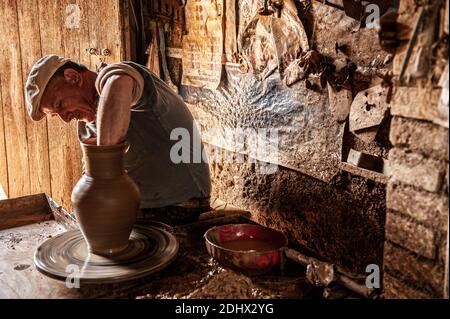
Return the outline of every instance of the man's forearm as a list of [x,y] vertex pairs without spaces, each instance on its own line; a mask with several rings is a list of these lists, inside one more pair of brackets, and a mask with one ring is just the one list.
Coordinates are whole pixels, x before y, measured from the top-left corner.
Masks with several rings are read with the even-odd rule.
[[130,121],[131,111],[132,96],[133,80],[126,75],[122,76],[113,75],[107,82],[104,87],[100,97],[97,113],[97,145],[113,145],[118,143],[126,137]]

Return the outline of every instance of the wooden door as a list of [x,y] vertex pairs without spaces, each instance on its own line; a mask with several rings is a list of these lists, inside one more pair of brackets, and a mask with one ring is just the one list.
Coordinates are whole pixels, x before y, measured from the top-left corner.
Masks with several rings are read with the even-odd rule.
[[94,70],[100,62],[99,57],[89,53],[88,48],[110,49],[110,55],[105,58],[108,63],[127,59],[128,9],[128,2],[117,0],[1,0],[0,5],[0,66],[0,184],[9,198],[44,192],[48,194],[66,209],[71,209],[70,196],[73,186],[81,175],[81,152],[76,135],[76,123],[65,124],[61,119],[48,117],[40,122],[30,121],[25,109],[23,88],[31,65],[42,56],[46,54],[57,54],[80,62]]

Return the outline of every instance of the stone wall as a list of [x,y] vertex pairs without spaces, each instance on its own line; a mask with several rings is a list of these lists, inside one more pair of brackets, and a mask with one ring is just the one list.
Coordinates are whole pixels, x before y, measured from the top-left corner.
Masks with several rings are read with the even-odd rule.
[[[448,171],[449,159],[448,136],[448,94],[447,105],[441,103],[441,95],[446,85],[440,80],[448,61],[448,43],[440,42],[448,32],[445,26],[445,18],[448,26],[448,2],[447,7],[438,1],[434,2],[437,14],[433,16],[433,6],[416,7],[411,1],[400,1],[398,23],[413,26],[418,21],[421,10],[428,10],[424,16],[423,27],[419,28],[418,42],[412,45],[412,58],[404,64],[406,47],[398,47],[394,62],[394,76],[398,77],[401,65],[406,65],[404,81],[397,83],[393,97],[391,112],[394,116],[391,122],[389,138],[394,147],[389,152],[392,174],[387,186],[386,241],[384,247],[384,298],[448,298]],[[435,43],[435,49],[426,56],[420,54],[426,41]],[[406,39],[411,39],[413,30]]]
[[390,139],[394,146],[389,155],[392,164],[393,174],[387,188],[386,240],[384,247],[384,285],[386,298],[401,298],[444,297],[444,290],[445,262],[448,257],[447,244],[448,220],[448,129],[423,120],[394,116],[391,128]]

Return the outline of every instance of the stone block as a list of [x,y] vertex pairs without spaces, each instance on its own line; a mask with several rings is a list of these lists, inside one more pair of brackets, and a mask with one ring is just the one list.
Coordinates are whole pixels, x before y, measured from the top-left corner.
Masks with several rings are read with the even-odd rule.
[[383,278],[384,296],[385,299],[428,299],[433,297],[425,292],[416,289],[406,284],[394,277],[388,274],[384,274]]
[[415,87],[397,87],[394,94],[391,105],[391,114],[397,116],[422,120],[427,120],[448,128],[448,123],[447,114],[442,112],[439,107],[439,102],[441,91],[440,89],[422,90]]
[[436,252],[437,248],[436,244],[436,235],[433,230],[422,225],[411,219],[400,216],[391,211],[387,211],[385,230],[387,239],[422,256],[432,259],[436,257]]
[[412,283],[414,286],[421,287],[428,291],[433,291],[436,296],[441,297],[443,296],[444,286],[444,276],[445,274],[444,265],[436,261],[431,261],[412,253],[406,249],[397,246],[389,242],[385,242],[384,249],[384,267],[385,271],[397,274],[395,275],[404,281]]
[[390,134],[390,140],[395,147],[408,149],[416,153],[420,153],[430,157],[438,159],[449,160],[449,140],[448,136],[449,132],[447,128],[426,121],[422,121],[395,116],[394,116],[391,123]]
[[389,159],[392,176],[392,181],[399,182],[421,188],[430,192],[439,192],[443,183],[443,178],[445,175],[447,166],[445,162],[424,157],[424,156],[414,153],[407,153],[406,151],[396,148],[392,148],[389,153]]
[[444,231],[447,229],[448,209],[448,197],[446,196],[434,193],[418,190],[410,186],[389,182],[387,188],[387,195],[386,202],[387,208],[409,216],[420,222],[426,223],[432,227],[439,228]]

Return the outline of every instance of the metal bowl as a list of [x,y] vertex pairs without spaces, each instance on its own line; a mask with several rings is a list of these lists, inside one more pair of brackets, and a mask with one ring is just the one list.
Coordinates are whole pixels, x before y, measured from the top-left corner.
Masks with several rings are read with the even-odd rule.
[[[225,267],[242,272],[249,275],[258,275],[270,271],[273,266],[280,263],[280,257],[281,249],[287,245],[288,241],[285,235],[275,230],[255,224],[227,224],[229,225],[218,226],[210,228],[204,235],[207,250],[210,255]],[[244,243],[240,249],[234,246]],[[250,249],[253,242],[255,249]],[[260,246],[261,243],[266,245]]]

